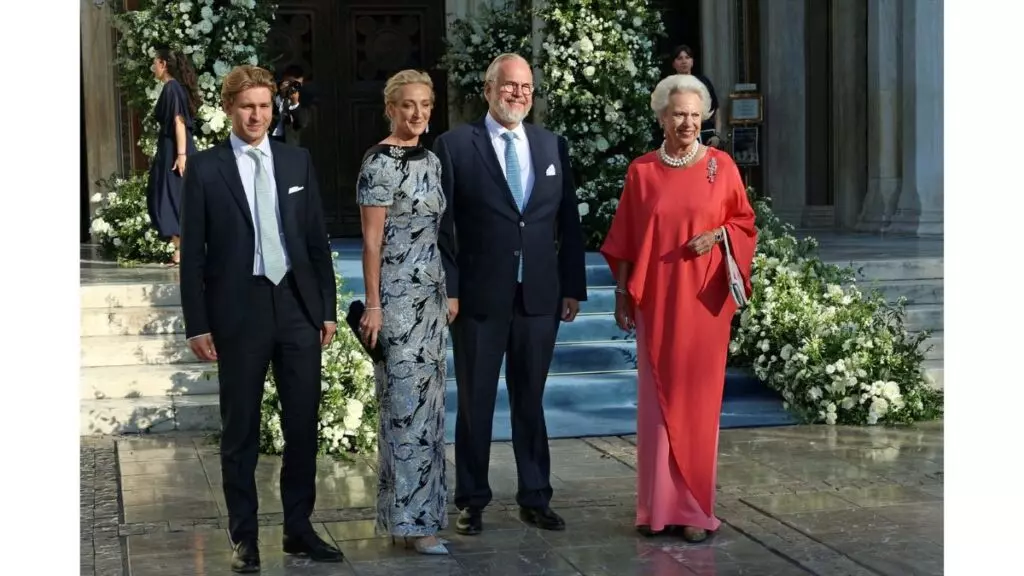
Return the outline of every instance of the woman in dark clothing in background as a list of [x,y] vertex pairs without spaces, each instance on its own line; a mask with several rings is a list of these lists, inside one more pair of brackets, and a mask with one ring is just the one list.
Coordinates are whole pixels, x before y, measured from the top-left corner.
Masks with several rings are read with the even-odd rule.
[[704,75],[693,71],[694,63],[694,51],[686,44],[674,47],[670,54],[670,60],[674,73],[693,75],[705,85],[710,95],[711,109],[709,118],[702,122],[701,131],[701,142],[708,146],[718,148],[721,143],[721,120],[719,112],[719,101],[714,87],[710,80]]
[[187,157],[196,151],[193,136],[193,120],[200,104],[196,75],[188,57],[177,51],[158,49],[150,70],[164,85],[155,108],[155,118],[160,126],[155,154],[150,165],[147,193],[148,212],[151,224],[163,238],[171,240],[175,247],[173,263],[179,263],[181,188]]

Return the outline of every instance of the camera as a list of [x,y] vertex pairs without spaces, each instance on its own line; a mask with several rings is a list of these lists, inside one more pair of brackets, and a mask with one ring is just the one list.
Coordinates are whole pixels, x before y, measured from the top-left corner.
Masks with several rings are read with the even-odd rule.
[[300,92],[302,88],[302,83],[297,80],[293,80],[289,81],[286,81],[282,96],[284,98],[290,98],[294,94]]

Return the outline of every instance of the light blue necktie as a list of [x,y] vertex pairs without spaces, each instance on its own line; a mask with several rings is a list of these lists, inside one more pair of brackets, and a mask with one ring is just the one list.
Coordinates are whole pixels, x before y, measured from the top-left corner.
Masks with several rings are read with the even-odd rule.
[[[505,151],[506,177],[509,187],[520,213],[523,212],[524,195],[521,178],[519,162],[514,143],[517,135],[510,131],[506,131],[501,135],[506,142]],[[523,266],[522,251],[520,251],[518,274],[517,278],[521,283],[522,279]]]
[[246,153],[255,161],[255,195],[257,222],[255,222],[265,277],[277,286],[284,277],[286,272],[286,267],[275,208],[275,192],[269,181],[268,175],[262,163],[262,152],[255,148],[250,148]]

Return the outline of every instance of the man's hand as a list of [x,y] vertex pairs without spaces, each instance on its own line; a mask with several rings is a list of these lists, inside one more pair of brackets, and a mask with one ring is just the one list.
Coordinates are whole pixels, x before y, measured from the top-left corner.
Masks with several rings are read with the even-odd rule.
[[209,362],[213,362],[217,361],[217,355],[211,334],[204,334],[188,340],[189,347],[195,356],[201,360]]
[[448,324],[451,324],[457,316],[459,311],[459,302],[458,298],[448,298]]
[[322,347],[328,346],[335,334],[337,329],[337,324],[333,322],[324,322],[321,331],[321,343]]
[[562,298],[562,310],[561,317],[564,322],[573,322],[579,311],[579,301],[573,298]]

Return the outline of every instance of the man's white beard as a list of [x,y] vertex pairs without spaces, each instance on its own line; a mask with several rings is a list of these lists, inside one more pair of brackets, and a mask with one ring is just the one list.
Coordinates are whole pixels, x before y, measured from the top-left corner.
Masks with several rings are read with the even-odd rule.
[[528,116],[530,109],[528,106],[524,107],[521,112],[513,110],[507,106],[504,101],[498,101],[492,111],[500,122],[511,124],[519,124]]

